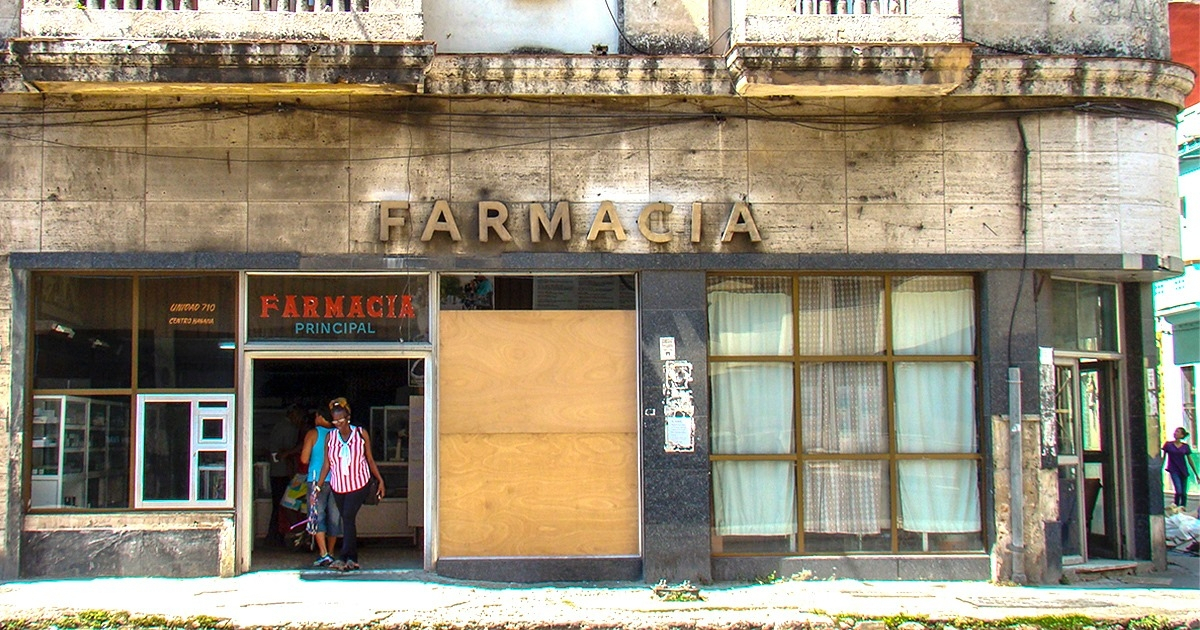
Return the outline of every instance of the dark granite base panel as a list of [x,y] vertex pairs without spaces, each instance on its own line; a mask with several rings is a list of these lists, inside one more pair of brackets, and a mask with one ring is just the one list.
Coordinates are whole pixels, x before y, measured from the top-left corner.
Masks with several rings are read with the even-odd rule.
[[591,558],[443,558],[436,562],[436,574],[457,579],[497,582],[535,583],[542,582],[609,581],[640,581],[642,577],[642,562],[640,557],[595,557]]
[[118,577],[195,577],[220,575],[220,539],[218,530],[190,530],[158,531],[113,529],[105,530],[28,531],[23,534],[20,558],[22,577],[39,577],[62,578],[113,576]]
[[767,579],[773,574],[776,578],[785,578],[805,572],[811,572],[811,578],[841,578],[888,581],[903,580],[990,580],[990,557],[984,554],[967,555],[913,556],[815,556],[793,557],[713,557],[713,580],[719,582],[749,582]]

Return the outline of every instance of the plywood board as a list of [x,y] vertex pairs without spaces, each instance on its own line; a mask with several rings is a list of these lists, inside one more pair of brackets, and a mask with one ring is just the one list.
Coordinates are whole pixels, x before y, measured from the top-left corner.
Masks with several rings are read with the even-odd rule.
[[634,433],[606,434],[528,434],[506,433],[482,435],[453,434],[441,436],[439,467],[439,551],[444,557],[621,555],[637,555],[639,531],[637,437]]
[[632,311],[446,311],[441,314],[439,337],[439,434],[462,433],[625,432],[636,430],[637,375],[636,313]]

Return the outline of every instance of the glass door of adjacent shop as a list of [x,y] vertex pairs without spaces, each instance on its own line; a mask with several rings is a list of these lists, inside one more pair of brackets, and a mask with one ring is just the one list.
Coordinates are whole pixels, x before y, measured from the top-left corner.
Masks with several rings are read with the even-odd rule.
[[1120,552],[1120,495],[1117,476],[1117,454],[1120,448],[1117,426],[1117,387],[1115,362],[1095,359],[1067,359],[1056,362],[1055,377],[1060,521],[1063,527],[1062,549],[1064,564],[1082,563],[1094,557],[1117,558]]

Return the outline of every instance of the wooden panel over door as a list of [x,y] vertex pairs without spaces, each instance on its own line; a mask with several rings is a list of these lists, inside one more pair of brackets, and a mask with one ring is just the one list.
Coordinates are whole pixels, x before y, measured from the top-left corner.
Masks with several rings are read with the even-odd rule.
[[634,311],[448,311],[441,314],[439,341],[439,552],[443,557],[636,555],[638,551],[639,516],[636,315]]
[[572,432],[632,432],[636,430],[637,364],[634,311],[443,311],[439,331],[439,433]]

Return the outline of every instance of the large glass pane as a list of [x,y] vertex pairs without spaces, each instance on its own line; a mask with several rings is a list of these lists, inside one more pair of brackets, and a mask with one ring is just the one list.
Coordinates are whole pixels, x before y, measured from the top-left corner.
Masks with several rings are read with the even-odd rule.
[[802,441],[804,453],[875,453],[886,452],[888,448],[885,399],[885,366],[880,363],[822,363],[801,365],[800,369]]
[[634,275],[574,275],[528,276],[466,274],[440,276],[439,301],[442,310],[632,310],[636,308],[636,289]]
[[893,346],[895,354],[950,355],[970,355],[974,353],[975,330],[975,299],[972,278],[963,276],[913,276],[895,278],[893,282],[892,302]]
[[900,538],[903,551],[953,551],[976,550],[982,547],[979,493],[978,462],[971,460],[906,460],[898,462],[900,501],[899,527],[903,532]]
[[841,551],[878,551],[890,549],[890,497],[887,462],[868,460],[835,460],[831,461],[811,461],[804,465],[804,512],[805,550],[822,552]]
[[100,508],[128,506],[129,456],[129,398],[125,396],[85,397],[52,395],[35,397],[31,438],[31,507],[61,507]]
[[799,355],[848,356],[883,354],[885,343],[883,312],[883,278],[849,276],[845,277],[799,277],[797,323],[799,334]]
[[227,467],[225,451],[200,451],[198,455],[197,477],[198,500],[210,500],[223,501],[226,496],[226,473]]
[[182,501],[189,500],[191,456],[191,404],[187,402],[147,402],[145,406],[144,435],[140,437],[144,450],[143,501],[161,500]]
[[1118,351],[1117,334],[1117,298],[1115,285],[1053,280],[1052,304],[1054,339],[1055,346],[1062,349],[1085,351]]
[[140,388],[229,388],[235,386],[236,282],[234,276],[174,276],[141,279],[139,299],[139,353],[138,380]]
[[904,363],[895,365],[896,409],[896,439],[898,451],[904,453],[975,453],[977,449],[975,404],[974,364],[968,362]]
[[283,275],[253,274],[248,277],[248,303],[247,322],[248,340],[255,341],[410,342],[428,342],[429,316],[428,275]]
[[795,552],[797,527],[795,496],[795,466],[790,462],[766,461],[718,461],[713,464],[714,512],[714,527],[723,552]]
[[708,280],[709,350],[712,356],[752,356],[761,355],[774,356],[791,355],[793,346],[791,279],[783,277],[712,276]]
[[794,452],[793,369],[790,363],[740,363],[714,363],[710,365],[711,391],[713,423],[712,432],[712,447],[715,454],[784,454]]
[[34,387],[40,389],[95,388],[127,388],[131,385],[132,362],[132,279],[88,276],[35,275],[32,296],[34,316]]

